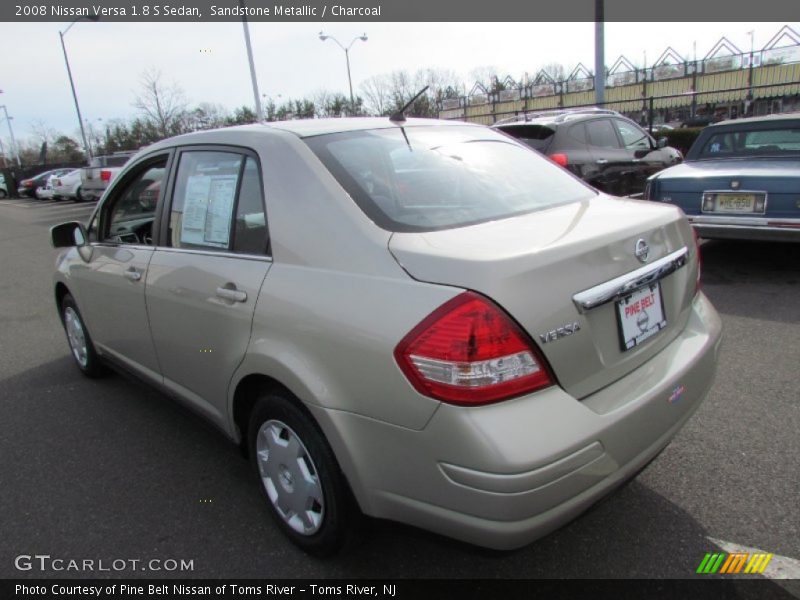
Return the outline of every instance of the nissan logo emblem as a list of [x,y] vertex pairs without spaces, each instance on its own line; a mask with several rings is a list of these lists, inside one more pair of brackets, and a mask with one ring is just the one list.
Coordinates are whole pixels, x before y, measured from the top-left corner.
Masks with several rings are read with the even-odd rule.
[[635,245],[635,256],[643,263],[647,262],[649,255],[649,247],[647,243],[644,239],[638,239]]

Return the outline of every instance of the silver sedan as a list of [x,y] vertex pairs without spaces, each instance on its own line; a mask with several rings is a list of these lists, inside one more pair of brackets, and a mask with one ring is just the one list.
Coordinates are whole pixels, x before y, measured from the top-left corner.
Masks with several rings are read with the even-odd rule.
[[442,121],[365,118],[259,124],[190,134],[154,143],[132,159],[108,188],[88,223],[66,223],[52,228],[53,245],[64,249],[57,262],[53,291],[76,365],[88,377],[100,376],[109,365],[132,372],[199,412],[247,450],[270,513],[291,540],[310,553],[325,555],[340,549],[363,515],[397,520],[486,547],[509,549],[525,545],[565,523],[638,472],[661,451],[695,411],[712,384],[720,336],[720,319],[700,289],[700,255],[690,226],[678,208],[602,195],[526,146],[486,127]]

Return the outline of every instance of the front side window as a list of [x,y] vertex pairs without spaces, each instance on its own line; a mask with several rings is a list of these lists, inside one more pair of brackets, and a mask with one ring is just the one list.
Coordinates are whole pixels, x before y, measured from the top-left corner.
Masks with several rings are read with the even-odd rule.
[[152,244],[152,229],[157,202],[165,176],[167,158],[163,157],[155,160],[142,167],[117,188],[102,208],[100,241],[127,244]]
[[633,124],[618,119],[614,121],[623,141],[625,148],[633,150],[650,149],[651,147],[649,138],[647,134]]
[[497,131],[469,126],[427,126],[367,130],[316,136],[304,140],[364,212],[379,226],[391,231],[430,231],[457,227],[514,216],[594,196],[595,192],[540,154],[514,143]]

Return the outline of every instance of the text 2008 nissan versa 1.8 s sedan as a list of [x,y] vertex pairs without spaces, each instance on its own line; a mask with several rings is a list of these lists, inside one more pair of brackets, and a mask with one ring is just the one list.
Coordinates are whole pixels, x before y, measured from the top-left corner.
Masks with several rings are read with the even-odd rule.
[[270,511],[283,531],[304,550],[322,555],[340,548],[360,513],[404,522],[483,546],[505,550],[522,546],[562,525],[637,472],[660,452],[695,410],[712,384],[720,333],[719,317],[699,288],[699,254],[691,228],[678,208],[604,196],[524,145],[483,126],[400,118],[295,121],[194,133],[153,144],[130,161],[105,194],[87,225],[68,223],[52,228],[53,245],[67,249],[56,262],[55,295],[73,356],[85,375],[96,376],[107,362],[136,373],[197,410],[246,447]]

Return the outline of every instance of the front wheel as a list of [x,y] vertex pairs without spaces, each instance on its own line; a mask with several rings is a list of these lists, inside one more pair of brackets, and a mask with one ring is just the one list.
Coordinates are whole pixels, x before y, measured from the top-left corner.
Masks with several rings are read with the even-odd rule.
[[329,445],[313,420],[294,402],[278,394],[266,394],[257,401],[252,413],[248,430],[248,446],[255,473],[271,514],[282,531],[300,548],[314,556],[328,556],[338,551],[349,538],[360,515],[345,479]]
[[61,317],[65,330],[72,355],[78,367],[85,376],[92,378],[96,378],[105,374],[106,370],[95,351],[93,344],[74,299],[70,294],[66,294],[61,303]]

